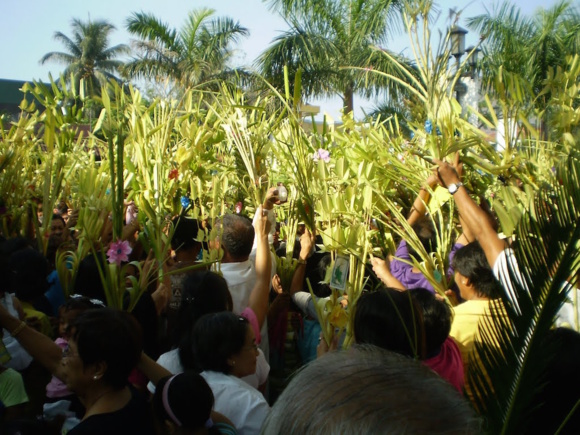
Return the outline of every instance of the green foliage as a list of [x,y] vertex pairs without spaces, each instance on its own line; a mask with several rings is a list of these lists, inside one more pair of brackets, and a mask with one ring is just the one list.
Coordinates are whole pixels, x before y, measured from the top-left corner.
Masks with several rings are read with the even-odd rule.
[[248,29],[228,17],[213,18],[214,9],[202,8],[190,12],[182,28],[178,30],[170,27],[151,14],[141,12],[135,13],[126,21],[129,32],[139,38],[135,43],[138,55],[124,66],[123,73],[130,78],[145,78],[160,82],[168,80],[182,92],[192,87],[203,85],[207,86],[216,80],[236,80],[236,71],[230,69],[229,61],[233,53],[232,45],[249,34]]
[[72,38],[59,31],[54,33],[54,38],[65,46],[66,52],[49,52],[40,59],[41,64],[52,61],[64,64],[66,67],[62,74],[67,80],[70,78],[75,87],[83,79],[91,96],[99,93],[101,86],[105,85],[111,78],[117,80],[115,75],[123,63],[116,58],[129,53],[129,47],[124,44],[109,47],[109,37],[111,32],[115,30],[114,26],[108,22],[103,20],[84,22],[78,19],[73,19],[71,25],[73,31]]

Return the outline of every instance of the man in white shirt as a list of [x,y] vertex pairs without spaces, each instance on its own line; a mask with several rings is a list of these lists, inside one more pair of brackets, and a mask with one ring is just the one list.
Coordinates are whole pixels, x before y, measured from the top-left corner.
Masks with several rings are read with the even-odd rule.
[[[248,307],[250,295],[256,281],[256,273],[254,265],[256,252],[255,233],[251,220],[245,216],[234,214],[225,214],[222,219],[221,224],[223,229],[219,246],[223,249],[223,255],[220,267],[221,272],[228,285],[233,301],[233,312],[239,314]],[[264,213],[268,213],[268,219],[271,223],[270,244],[273,240],[273,231],[275,231],[275,214],[273,210],[273,206],[280,203],[277,189],[273,187],[268,190],[262,206]],[[261,330],[261,340],[260,347],[268,360],[269,351],[267,322],[265,320]],[[275,260],[272,255],[272,277],[275,273]]]

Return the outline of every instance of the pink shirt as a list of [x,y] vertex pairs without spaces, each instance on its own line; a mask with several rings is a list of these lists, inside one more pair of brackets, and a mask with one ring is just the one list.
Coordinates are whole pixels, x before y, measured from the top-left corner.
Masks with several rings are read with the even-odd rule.
[[423,363],[449,382],[463,395],[464,379],[464,370],[461,355],[459,348],[455,342],[451,337],[447,337],[441,348],[440,353],[436,356],[423,361]]
[[[60,398],[68,396],[74,394],[66,388],[66,384],[56,377],[52,375],[51,381],[47,384],[46,389],[46,396],[49,398]],[[63,350],[67,345],[68,341],[62,338],[56,338],[55,343]]]

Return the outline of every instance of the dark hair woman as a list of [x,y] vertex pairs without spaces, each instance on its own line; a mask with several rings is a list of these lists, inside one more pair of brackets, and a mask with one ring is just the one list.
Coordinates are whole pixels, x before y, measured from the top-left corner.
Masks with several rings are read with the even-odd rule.
[[386,288],[382,288],[376,291],[364,293],[357,302],[354,314],[354,336],[357,344],[370,344],[414,358],[425,359],[425,339],[421,308],[416,303],[409,292]]
[[[192,351],[192,337],[194,325],[204,314],[226,311],[232,311],[233,307],[232,297],[225,279],[216,273],[209,271],[197,271],[187,275],[182,285],[181,302],[175,324],[175,335],[173,343],[173,349],[161,355],[156,362],[174,374],[195,369],[195,357]],[[269,229],[267,216],[259,215],[263,217],[256,222],[258,238],[256,260],[256,282],[249,299],[249,306],[240,314],[250,322],[257,342],[260,342],[260,330],[268,308],[268,297],[270,285],[271,263],[269,247],[267,238]],[[242,379],[253,387],[258,388],[265,386],[269,372],[269,366],[263,354],[259,350],[257,369]],[[154,392],[156,379],[150,377],[151,381],[148,387],[150,391]]]
[[193,330],[192,345],[195,365],[212,389],[215,399],[214,410],[229,418],[241,434],[258,433],[270,409],[262,394],[239,378],[255,373],[258,352],[253,329],[245,318],[229,312],[221,312],[206,315],[199,319]]
[[69,435],[94,434],[120,435],[129,433],[154,434],[154,427],[147,411],[147,403],[137,392],[128,386],[127,378],[139,360],[142,340],[140,329],[135,320],[127,313],[107,308],[87,311],[79,315],[70,326],[68,346],[63,350],[47,337],[39,333],[8,313],[4,308],[0,306],[0,325],[10,331],[26,350],[55,376],[64,381],[68,389],[78,395],[86,410],[84,417],[78,425],[68,432]]

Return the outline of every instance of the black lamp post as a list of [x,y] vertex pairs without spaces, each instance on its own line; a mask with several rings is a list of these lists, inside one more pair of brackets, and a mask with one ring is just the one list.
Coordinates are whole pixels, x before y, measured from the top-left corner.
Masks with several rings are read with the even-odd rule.
[[457,64],[459,66],[460,59],[463,54],[465,54],[465,36],[468,32],[467,30],[459,26],[455,25],[450,29],[451,54],[456,58]]
[[470,73],[472,80],[475,76],[476,70],[477,69],[479,53],[481,52],[481,49],[477,48],[473,46],[471,46],[466,49],[466,53],[471,53],[471,55],[469,59],[468,60],[468,64],[470,69]]

